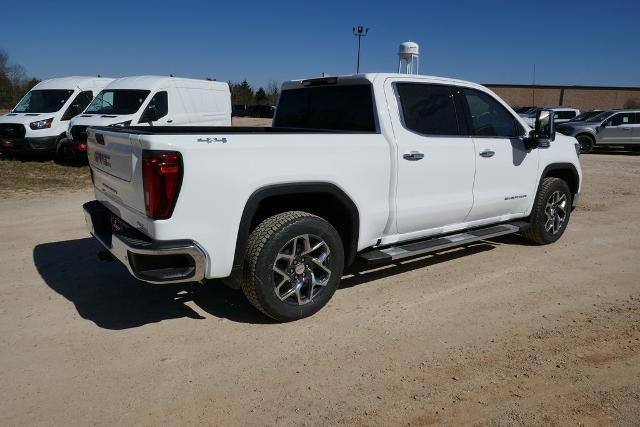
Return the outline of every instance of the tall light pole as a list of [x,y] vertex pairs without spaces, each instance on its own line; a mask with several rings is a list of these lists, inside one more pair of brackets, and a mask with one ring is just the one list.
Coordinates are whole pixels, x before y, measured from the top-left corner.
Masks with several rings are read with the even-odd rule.
[[360,73],[359,72],[360,60],[361,42],[361,38],[367,35],[369,28],[362,26],[356,26],[358,27],[353,27],[353,35],[357,37],[358,39],[357,65],[356,74]]

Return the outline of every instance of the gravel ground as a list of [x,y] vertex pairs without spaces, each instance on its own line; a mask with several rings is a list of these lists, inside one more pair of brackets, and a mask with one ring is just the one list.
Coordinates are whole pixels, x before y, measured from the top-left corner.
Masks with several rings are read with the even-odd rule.
[[98,247],[85,230],[80,205],[92,197],[89,191],[9,195],[0,199],[0,396],[0,425],[175,424],[263,425],[372,424],[547,424],[634,425],[640,420],[640,197],[640,155],[598,154],[583,156],[585,191],[564,238],[552,246],[533,247],[514,235],[368,271],[357,268],[349,272],[330,304],[311,319],[276,325],[255,311],[240,294],[215,283],[205,288],[187,285],[151,285],[133,280],[119,264],[99,262],[94,254]]

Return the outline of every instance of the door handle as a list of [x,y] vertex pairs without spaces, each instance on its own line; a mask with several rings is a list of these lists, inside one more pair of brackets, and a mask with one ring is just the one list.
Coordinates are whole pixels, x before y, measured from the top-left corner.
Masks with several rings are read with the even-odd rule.
[[424,158],[424,154],[420,152],[416,151],[411,151],[411,152],[403,154],[403,158],[406,160],[411,161],[415,161],[420,160]]
[[493,157],[495,154],[495,152],[491,150],[487,149],[483,150],[478,154],[482,157],[487,158]]
[[167,123],[171,123],[174,121],[172,119],[168,119],[167,122]]

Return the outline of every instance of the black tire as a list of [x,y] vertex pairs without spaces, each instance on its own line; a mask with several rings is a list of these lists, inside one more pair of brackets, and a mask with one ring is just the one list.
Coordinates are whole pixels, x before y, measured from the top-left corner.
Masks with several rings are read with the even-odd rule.
[[[243,270],[241,287],[248,300],[259,310],[268,316],[279,321],[291,321],[311,316],[327,304],[339,285],[344,265],[344,250],[340,236],[332,225],[320,217],[302,211],[292,211],[275,215],[262,221],[249,237]],[[303,239],[302,246],[319,246],[321,240],[325,245],[321,257],[325,268],[311,261],[316,254],[305,255],[297,249],[298,239]],[[281,258],[289,248],[296,259],[289,260]],[[299,291],[283,300],[284,296],[296,288],[295,284],[299,284]],[[291,272],[288,276],[276,272],[276,268],[282,272],[282,264],[276,263],[285,263],[284,272]],[[323,286],[317,284],[315,278],[324,275]],[[304,236],[311,236],[306,239],[317,243],[305,244]],[[301,304],[301,295],[309,300]],[[305,271],[293,270],[296,265]],[[302,259],[301,264],[292,264]],[[314,286],[310,284],[313,279]],[[327,268],[331,273],[326,273]]]
[[[561,237],[566,229],[571,215],[572,197],[568,184],[562,179],[551,177],[547,177],[542,181],[536,197],[530,218],[530,227],[521,234],[530,241],[541,245],[553,243]],[[564,206],[561,210],[559,202],[554,209],[553,199],[559,195],[564,198]],[[562,213],[565,217],[559,225],[555,215],[557,214],[559,218]],[[549,226],[550,217],[552,222],[550,231]]]
[[61,164],[66,164],[71,163],[75,160],[77,156],[73,147],[72,142],[65,138],[61,137],[56,141],[55,158],[56,161]]
[[595,144],[595,140],[589,135],[588,135],[582,134],[584,135],[578,135],[576,138],[578,142],[580,145],[580,150],[581,154],[585,154],[590,153],[592,152]]

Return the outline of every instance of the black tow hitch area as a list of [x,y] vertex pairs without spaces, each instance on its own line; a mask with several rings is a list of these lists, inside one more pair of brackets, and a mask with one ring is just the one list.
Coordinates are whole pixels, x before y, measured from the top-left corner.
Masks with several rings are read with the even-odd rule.
[[115,258],[111,252],[107,250],[102,250],[97,252],[97,256],[100,261],[103,261],[110,262],[115,260]]

